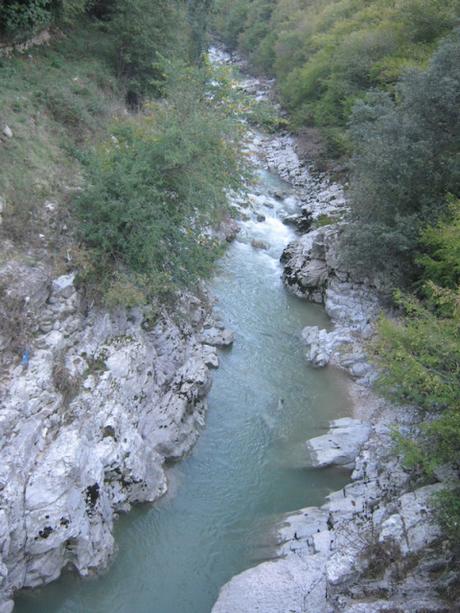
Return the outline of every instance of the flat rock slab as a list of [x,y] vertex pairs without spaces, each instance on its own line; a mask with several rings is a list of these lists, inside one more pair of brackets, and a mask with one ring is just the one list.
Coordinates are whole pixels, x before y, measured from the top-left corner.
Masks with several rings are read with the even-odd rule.
[[212,609],[212,613],[316,613],[326,610],[326,584],[324,568],[324,558],[318,554],[303,561],[297,557],[263,563],[236,576],[222,588],[218,600]]
[[311,466],[320,468],[331,466],[342,466],[353,468],[355,460],[361,448],[370,436],[371,428],[369,424],[360,420],[349,418],[343,418],[331,422],[330,428],[327,434],[310,439],[307,443],[307,447],[311,460]]

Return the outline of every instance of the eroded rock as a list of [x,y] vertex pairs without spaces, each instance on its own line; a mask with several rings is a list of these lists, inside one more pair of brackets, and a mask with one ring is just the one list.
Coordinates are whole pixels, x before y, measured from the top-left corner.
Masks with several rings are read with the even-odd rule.
[[310,439],[307,443],[307,448],[311,456],[311,465],[320,468],[334,465],[339,466],[344,466],[348,468],[353,468],[355,460],[361,448],[368,439],[370,432],[370,425],[360,420],[347,417],[335,420],[331,422],[329,430],[327,434]]
[[[27,366],[20,365],[12,358],[7,359],[1,385],[2,403],[0,411],[0,601],[7,612],[13,590],[23,587],[36,587],[56,579],[64,566],[73,567],[83,576],[107,566],[114,551],[113,527],[116,514],[139,502],[152,502],[164,494],[167,484],[163,465],[166,459],[178,459],[190,450],[204,424],[210,380],[209,366],[217,367],[218,359],[215,348],[202,343],[199,338],[204,320],[210,323],[209,306],[190,296],[184,296],[183,313],[197,312],[193,326],[187,316],[180,325],[163,312],[152,326],[143,327],[144,315],[140,308],[109,313],[93,308],[86,314],[74,285],[74,274],[64,275],[52,281],[44,268],[11,263],[0,270],[11,305],[27,306],[21,313],[32,321],[25,342],[29,343]],[[216,327],[206,331],[208,341],[226,345],[233,339],[231,333]]]

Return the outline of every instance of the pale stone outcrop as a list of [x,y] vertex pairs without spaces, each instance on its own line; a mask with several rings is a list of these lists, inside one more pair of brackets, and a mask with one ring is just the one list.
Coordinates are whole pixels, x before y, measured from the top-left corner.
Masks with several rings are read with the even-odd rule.
[[[206,395],[210,385],[209,367],[219,366],[215,345],[229,345],[233,339],[231,332],[217,327],[207,305],[188,295],[177,307],[181,314],[176,321],[164,311],[154,320],[140,309],[123,309],[110,313],[87,307],[75,287],[75,275],[70,273],[51,280],[49,272],[44,266],[33,267],[12,261],[0,270],[0,280],[7,299],[3,307],[22,314],[21,325],[13,321],[7,326],[9,312],[3,313],[0,345],[11,349],[4,353],[0,415],[0,599],[4,612],[9,610],[12,591],[24,587],[36,587],[56,579],[64,567],[69,566],[86,575],[106,566],[114,551],[113,526],[118,512],[128,510],[133,503],[154,501],[165,493],[167,485],[164,463],[166,459],[179,459],[190,450],[204,424],[206,409]],[[16,346],[11,342],[18,329]]]

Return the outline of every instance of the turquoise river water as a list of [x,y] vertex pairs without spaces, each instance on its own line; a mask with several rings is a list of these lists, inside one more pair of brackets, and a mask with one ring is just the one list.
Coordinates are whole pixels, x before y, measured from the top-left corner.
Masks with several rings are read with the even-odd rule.
[[[206,427],[191,455],[169,470],[170,486],[168,494],[155,505],[137,508],[119,519],[115,535],[120,550],[108,572],[96,579],[83,580],[70,573],[45,588],[23,593],[17,597],[15,613],[210,613],[221,586],[231,577],[270,555],[270,529],[282,514],[305,506],[320,504],[328,493],[342,487],[348,478],[345,474],[332,470],[317,471],[306,468],[305,439],[325,432],[329,419],[349,414],[350,405],[343,377],[332,369],[315,370],[306,365],[300,334],[305,325],[329,325],[323,309],[289,295],[282,285],[279,258],[282,250],[293,237],[293,231],[281,222],[282,215],[289,211],[289,197],[282,203],[267,195],[275,188],[290,191],[277,177],[259,170],[260,178],[257,193],[260,202],[257,211],[265,216],[265,221],[257,222],[253,211],[242,225],[242,231],[221,261],[210,289],[218,300],[217,309],[227,326],[234,330],[236,338],[233,348],[220,353],[221,366],[214,374]],[[269,247],[263,251],[250,246],[253,238],[265,241]]]

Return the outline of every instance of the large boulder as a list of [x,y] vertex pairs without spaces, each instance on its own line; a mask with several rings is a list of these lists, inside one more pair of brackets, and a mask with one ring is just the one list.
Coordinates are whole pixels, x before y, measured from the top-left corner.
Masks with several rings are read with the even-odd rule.
[[211,613],[318,613],[322,611],[327,611],[326,596],[326,579],[324,569],[324,558],[320,554],[303,559],[293,556],[288,559],[282,559],[263,563],[235,577],[222,588],[218,599]]
[[360,420],[346,417],[333,421],[327,434],[310,439],[307,443],[307,448],[311,458],[311,465],[316,467],[323,468],[329,466],[342,466],[353,469],[355,460],[362,447],[369,437],[371,428],[369,424]]

